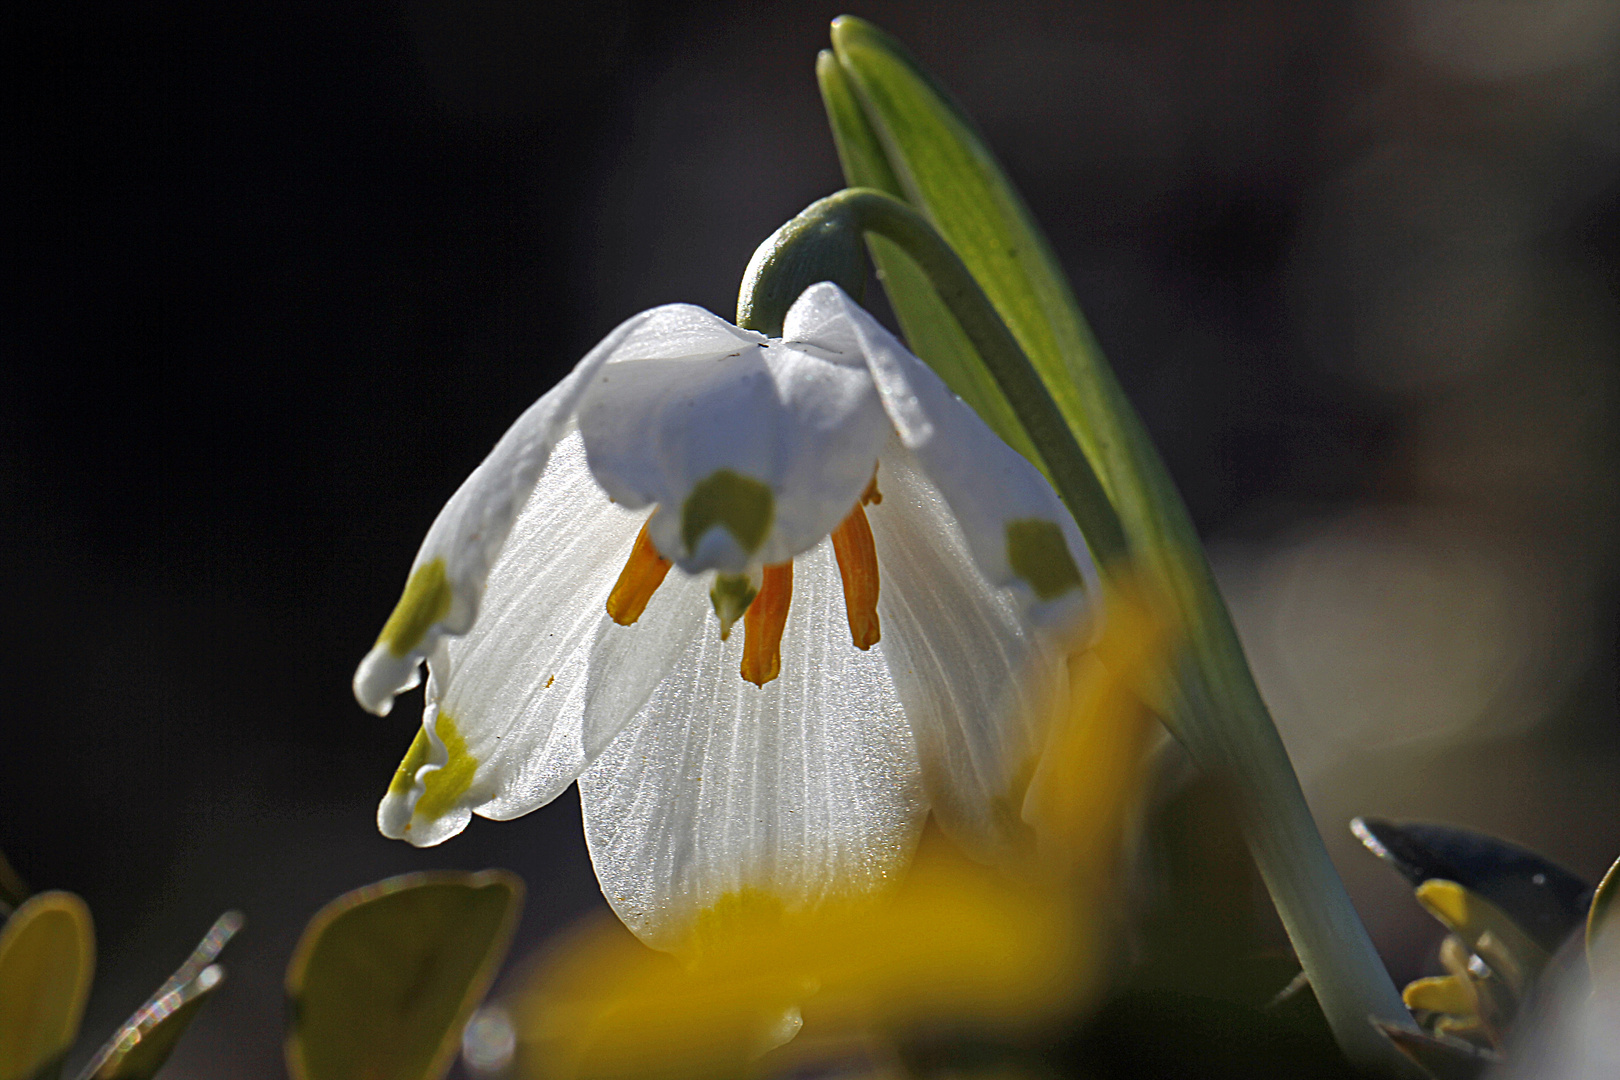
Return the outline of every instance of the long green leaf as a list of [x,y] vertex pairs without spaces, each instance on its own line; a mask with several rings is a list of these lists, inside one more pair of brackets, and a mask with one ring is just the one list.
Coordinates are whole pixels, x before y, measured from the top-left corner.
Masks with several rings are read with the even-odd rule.
[[[997,435],[1039,467],[1045,468],[1013,410],[947,305],[942,301],[926,273],[896,243],[880,236],[872,236],[868,242],[878,273],[911,350],[929,364],[953,392],[969,402]],[[875,189],[903,199],[905,195],[889,164],[883,148],[861,108],[848,76],[831,51],[822,51],[817,62],[817,74],[838,152],[849,186]]]
[[[1404,1026],[1411,1022],[1333,868],[1283,747],[1259,693],[1183,502],[1155,449],[1086,326],[1056,259],[1021,199],[965,116],[898,43],[862,20],[846,17],[834,21],[832,39],[839,66],[897,184],[957,250],[1024,348],[1114,502],[1136,562],[1155,579],[1184,622],[1189,652],[1168,722],[1201,765],[1228,775],[1242,798],[1243,823],[1252,853],[1342,1049],[1356,1062],[1390,1068],[1399,1055],[1366,1023],[1369,1016]],[[889,292],[901,320],[925,315],[913,296]],[[851,142],[859,133],[843,106],[831,112],[835,131]],[[953,384],[976,408],[985,406]]]
[[435,1080],[448,1070],[466,1020],[487,990],[510,942],[522,893],[522,881],[504,870],[478,873],[439,872],[404,875],[349,893],[324,907],[311,921],[294,954],[285,981],[292,1015],[286,1046],[287,1063],[294,1080]]
[[[923,211],[972,270],[1042,377],[1091,458],[1098,459],[1082,389],[1100,356],[1053,255],[1024,204],[964,115],[898,43],[869,23],[845,16],[832,23],[834,51],[888,166],[898,193]],[[852,187],[868,183],[845,171]]]

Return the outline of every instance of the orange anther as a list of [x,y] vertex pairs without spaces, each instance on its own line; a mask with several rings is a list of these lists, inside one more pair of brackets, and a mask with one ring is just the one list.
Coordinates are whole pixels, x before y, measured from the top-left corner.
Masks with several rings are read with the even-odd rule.
[[611,618],[620,625],[627,626],[634,624],[644,611],[653,594],[662,582],[672,563],[663,557],[649,538],[645,522],[636,539],[628,559],[606,602],[606,608]]
[[[858,503],[831,535],[835,554],[843,584],[847,616],[854,646],[865,651],[881,639],[877,606],[879,587],[879,575],[873,535],[862,506]],[[875,494],[875,479],[869,490]]]
[[781,664],[780,647],[792,594],[792,562],[764,566],[760,588],[744,615],[745,640],[741,668],[742,678],[760,687],[779,676]]

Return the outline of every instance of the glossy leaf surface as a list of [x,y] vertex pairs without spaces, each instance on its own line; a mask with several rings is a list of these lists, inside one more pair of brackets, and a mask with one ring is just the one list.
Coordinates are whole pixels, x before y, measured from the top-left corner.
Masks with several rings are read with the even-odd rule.
[[[836,54],[886,161],[901,195],[924,213],[963,259],[1019,341],[1077,435],[1090,426],[1079,395],[1086,382],[1077,368],[1084,358],[1096,359],[1096,346],[1082,320],[1062,270],[1022,200],[963,113],[896,41],[868,23],[844,16],[833,23],[833,41]],[[844,129],[839,145],[850,183],[881,187],[886,178],[879,174],[849,174],[875,155],[845,152],[845,145],[860,146],[854,123],[834,124]],[[907,280],[903,297],[891,295],[897,315],[920,323],[927,310],[909,311],[917,301]],[[983,403],[963,394],[978,409]]]
[[[923,271],[896,243],[874,235],[868,243],[885,291],[911,350],[931,366],[955,393],[971,404],[987,424],[1003,439],[1039,467],[1041,463],[1019,421],[976,350]],[[890,165],[884,147],[861,107],[851,78],[832,52],[823,52],[817,62],[817,76],[841,163],[849,186],[875,189],[903,199],[908,196]]]
[[1590,908],[1586,931],[1586,951],[1594,989],[1607,996],[1620,1000],[1620,903],[1615,902],[1620,893],[1620,859],[1609,868],[1597,889]]
[[304,932],[289,968],[286,985],[291,1015],[286,1050],[288,1067],[295,1080],[427,1080],[444,1075],[456,1050],[464,1023],[484,995],[509,944],[523,892],[521,881],[509,872],[494,870],[477,873],[441,872],[403,875],[345,894],[318,912]]
[[240,913],[232,911],[221,916],[178,970],[109,1039],[80,1074],[81,1080],[150,1080],[164,1064],[197,1012],[223,981],[223,969],[213,962],[224,946],[244,924]]
[[1586,882],[1544,857],[1503,840],[1466,829],[1430,824],[1393,822],[1366,817],[1353,819],[1351,829],[1367,848],[1403,875],[1415,887],[1432,878],[1453,881],[1498,907],[1550,954],[1585,920],[1590,889]]
[[1436,1080],[1475,1080],[1501,1059],[1492,1052],[1472,1045],[1460,1039],[1429,1035],[1377,1023],[1377,1028],[1411,1060]]

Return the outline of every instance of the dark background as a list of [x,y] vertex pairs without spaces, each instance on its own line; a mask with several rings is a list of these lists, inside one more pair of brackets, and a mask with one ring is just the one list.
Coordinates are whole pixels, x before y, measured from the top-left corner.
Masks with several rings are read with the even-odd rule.
[[[31,6],[5,15],[8,222],[0,409],[0,595],[7,601],[0,846],[31,885],[80,891],[96,915],[101,957],[81,1057],[165,976],[222,908],[245,908],[249,927],[228,955],[229,981],[166,1075],[279,1076],[280,978],[302,922],[336,893],[407,868],[511,866],[531,887],[520,949],[599,903],[572,795],[517,823],[475,823],[447,846],[421,853],[376,834],[373,809],[416,724],[412,702],[380,721],[352,703],[348,678],[391,607],[419,538],[444,500],[516,415],[621,318],[659,302],[692,301],[729,316],[749,252],[783,220],[841,183],[812,74],[835,4],[603,3],[577,7],[418,0],[396,4]],[[904,39],[976,117],[1051,236],[1085,310],[1205,530],[1259,671],[1336,856],[1398,976],[1411,976],[1439,931],[1350,843],[1343,822],[1357,812],[1447,820],[1507,834],[1594,876],[1620,851],[1620,735],[1614,713],[1614,483],[1620,13],[1609,0],[1506,2],[966,4],[936,0],[855,8]]]

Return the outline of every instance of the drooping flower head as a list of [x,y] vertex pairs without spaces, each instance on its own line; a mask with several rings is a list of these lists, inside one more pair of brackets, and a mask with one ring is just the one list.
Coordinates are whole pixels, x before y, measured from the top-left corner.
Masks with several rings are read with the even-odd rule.
[[383,833],[428,846],[461,831],[472,813],[504,820],[543,806],[578,779],[593,860],[607,897],[630,928],[657,945],[721,895],[761,887],[791,906],[885,883],[908,858],[927,810],[970,849],[999,845],[1022,828],[1007,776],[1033,762],[1043,679],[1062,679],[1061,658],[1039,628],[1077,614],[1095,574],[1078,530],[1038,470],[1002,442],[917,359],[833,283],[808,288],[788,312],[782,339],[768,339],[689,305],[659,307],[624,322],[520,418],[445,506],[422,543],[402,598],[355,677],[356,698],[379,714],[429,666],[425,721],[378,811]]

